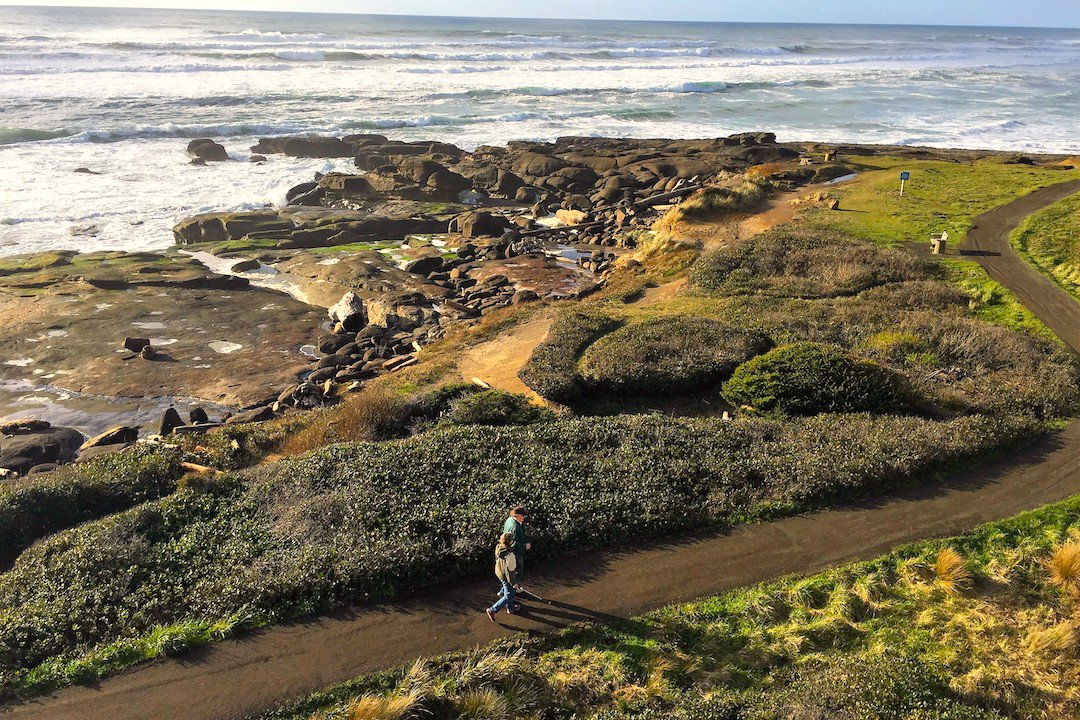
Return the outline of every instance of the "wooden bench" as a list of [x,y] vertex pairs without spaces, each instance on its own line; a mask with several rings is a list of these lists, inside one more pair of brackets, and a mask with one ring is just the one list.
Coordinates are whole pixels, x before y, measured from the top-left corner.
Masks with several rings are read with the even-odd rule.
[[936,255],[943,254],[945,251],[948,239],[948,232],[946,231],[939,234],[935,234],[931,236],[930,243],[932,254]]

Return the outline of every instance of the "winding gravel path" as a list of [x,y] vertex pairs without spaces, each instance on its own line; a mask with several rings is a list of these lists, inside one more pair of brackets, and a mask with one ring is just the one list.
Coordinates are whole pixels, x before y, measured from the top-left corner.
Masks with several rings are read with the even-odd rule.
[[[358,675],[410,662],[416,658],[483,644],[509,632],[545,630],[588,618],[627,617],[665,604],[721,592],[785,574],[811,572],[856,559],[871,558],[901,544],[923,538],[952,534],[1080,493],[1080,422],[1022,451],[950,480],[947,485],[926,486],[818,513],[741,528],[728,533],[705,533],[599,557],[595,554],[536,571],[531,588],[549,600],[532,604],[528,614],[491,624],[480,610],[493,599],[494,583],[486,579],[447,586],[404,602],[361,608],[275,628],[134,669],[92,687],[76,687],[9,709],[3,720],[169,719],[232,720],[262,712],[294,697]],[[995,279],[1007,286],[1069,345],[1080,351],[1080,304],[1013,254],[1007,234],[1027,215],[1080,189],[1080,180],[1044,189],[979,217],[962,251],[975,256]]]

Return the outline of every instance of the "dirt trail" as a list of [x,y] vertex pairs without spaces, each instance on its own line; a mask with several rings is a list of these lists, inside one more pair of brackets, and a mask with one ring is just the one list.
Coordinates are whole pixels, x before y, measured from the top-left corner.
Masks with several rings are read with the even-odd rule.
[[[172,659],[141,666],[92,687],[75,687],[10,709],[3,720],[169,719],[232,720],[262,712],[294,697],[349,678],[451,650],[473,647],[510,632],[550,630],[578,620],[626,617],[668,603],[688,600],[790,573],[807,573],[855,559],[870,558],[908,541],[963,532],[977,525],[1080,493],[1080,423],[1073,423],[1063,432],[939,486],[925,486],[813,514],[689,538],[673,538],[662,544],[565,561],[555,567],[538,567],[529,586],[548,600],[530,604],[527,614],[491,624],[480,610],[492,600],[494,587],[488,579],[438,588],[422,596],[392,604],[365,607],[267,630]],[[1070,193],[1067,187],[1049,188],[980,217],[968,240],[969,251],[988,253],[976,256],[998,280],[1007,284],[1072,347],[1080,349],[1080,305],[1028,267],[1007,247],[1008,230],[1029,213]],[[506,357],[510,366],[542,328],[538,319],[520,327],[521,339]]]
[[994,209],[975,218],[972,226],[959,252],[978,261],[992,278],[1011,290],[1017,298],[1069,346],[1080,352],[1080,304],[1051,279],[1037,270],[1017,255],[1010,241],[1010,234],[1028,215],[1080,191],[1080,180],[1073,180],[1037,190],[1011,203]]
[[458,364],[462,378],[467,381],[478,379],[498,389],[527,395],[535,401],[541,401],[539,397],[519,379],[517,374],[530,357],[535,347],[544,339],[553,320],[553,313],[546,312],[541,315],[513,327],[496,338],[470,347],[464,353]]

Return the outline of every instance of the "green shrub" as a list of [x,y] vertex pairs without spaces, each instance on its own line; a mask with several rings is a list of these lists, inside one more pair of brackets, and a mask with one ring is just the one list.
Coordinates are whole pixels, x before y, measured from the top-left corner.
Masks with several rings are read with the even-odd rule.
[[561,403],[571,403],[581,395],[581,387],[577,374],[577,363],[582,352],[599,337],[619,327],[621,321],[591,309],[575,309],[561,314],[556,318],[543,342],[536,347],[528,361],[518,373],[520,379],[530,388],[545,399]]
[[763,294],[782,297],[815,298],[850,296],[879,285],[929,278],[931,273],[927,264],[908,253],[876,247],[841,235],[819,232],[811,234],[793,231],[774,231],[730,244],[723,248],[702,255],[692,268],[692,282],[701,289],[720,294]]
[[47,474],[29,476],[15,483],[0,485],[0,563],[7,563],[34,541],[69,527],[129,508],[142,502],[159,498],[173,492],[182,473],[180,453],[170,449],[140,446],[84,463],[69,465]]
[[526,425],[552,419],[555,415],[548,409],[532,404],[527,397],[522,395],[493,389],[472,393],[452,402],[449,410],[444,416],[444,420],[452,424],[465,425]]
[[808,415],[826,412],[886,411],[904,407],[904,397],[898,376],[871,362],[856,360],[837,348],[817,343],[797,343],[780,347],[748,361],[739,367],[722,388],[723,397],[733,404],[749,406],[763,412],[776,411],[798,415]]
[[678,316],[656,319],[624,326],[602,337],[586,349],[579,363],[579,373],[586,386],[606,391],[647,394],[684,392],[717,383],[729,376],[741,363],[769,349],[772,343],[762,334],[734,329],[718,321],[696,317]]
[[562,419],[520,427],[448,426],[402,440],[334,446],[221,479],[199,492],[184,492],[52,535],[26,550],[0,579],[0,694],[10,694],[25,684],[32,668],[47,662],[73,661],[112,643],[140,639],[157,627],[193,620],[210,623],[243,615],[270,621],[319,611],[343,602],[390,598],[397,593],[488,570],[490,545],[509,504],[520,501],[530,506],[535,559],[652,538],[684,529],[796,511],[917,479],[1027,438],[1037,427],[1022,418],[970,416],[944,423],[909,417],[851,415],[777,420],[677,420],[650,416]]
[[966,703],[950,689],[943,676],[915,657],[900,655],[884,656],[863,652],[854,654],[833,653],[792,673],[778,691],[765,693],[746,715],[747,720],[797,720],[813,718],[831,718],[857,720],[1003,720],[1001,715]]

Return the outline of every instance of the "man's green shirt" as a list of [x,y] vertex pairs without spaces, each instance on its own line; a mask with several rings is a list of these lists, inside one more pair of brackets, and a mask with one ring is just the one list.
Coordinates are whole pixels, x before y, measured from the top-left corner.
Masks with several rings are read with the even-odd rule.
[[503,533],[512,533],[514,536],[514,552],[520,565],[523,561],[527,539],[526,530],[524,524],[519,522],[512,516],[506,519],[503,528]]

